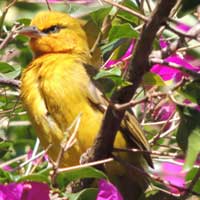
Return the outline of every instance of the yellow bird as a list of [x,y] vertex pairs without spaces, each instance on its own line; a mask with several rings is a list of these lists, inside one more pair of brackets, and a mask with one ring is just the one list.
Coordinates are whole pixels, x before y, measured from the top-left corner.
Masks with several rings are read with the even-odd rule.
[[[81,155],[92,145],[96,135],[99,130],[103,116],[102,108],[107,104],[100,92],[93,83],[92,75],[90,72],[94,70],[89,66],[91,58],[86,35],[79,20],[72,17],[64,13],[53,11],[43,11],[36,15],[32,21],[30,26],[21,30],[21,33],[30,37],[30,44],[31,48],[35,54],[35,58],[33,60],[23,72],[21,79],[21,99],[39,138],[43,147],[46,148],[51,144],[48,153],[49,157],[54,161],[56,161],[64,141],[70,138],[69,132],[69,128],[76,120],[79,115],[79,122],[77,130],[76,139],[63,155],[60,163],[60,167],[64,167],[78,165]],[[120,185],[122,193],[125,194],[125,199],[134,199],[145,188],[146,182],[146,178],[136,172],[132,169],[128,169],[115,161],[104,166],[108,174],[114,175],[120,178],[118,185]],[[114,147],[118,148],[135,147],[142,150],[149,150],[149,146],[137,121],[128,111],[121,125],[121,129],[115,138]],[[146,154],[142,156],[134,153],[121,152],[116,155],[142,169],[144,159],[152,166],[150,155]],[[131,188],[128,195],[126,192],[127,188]],[[129,182],[125,181],[128,179],[132,180]]]

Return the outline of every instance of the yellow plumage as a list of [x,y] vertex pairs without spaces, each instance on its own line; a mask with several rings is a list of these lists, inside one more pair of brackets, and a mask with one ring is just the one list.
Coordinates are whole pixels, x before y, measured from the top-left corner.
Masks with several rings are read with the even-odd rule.
[[[90,64],[90,54],[86,36],[78,20],[71,17],[63,13],[46,11],[38,14],[31,22],[31,28],[22,30],[22,33],[31,37],[30,44],[36,56],[24,71],[22,75],[21,96],[22,101],[29,115],[34,127],[43,147],[46,148],[51,144],[48,154],[52,160],[56,161],[64,138],[67,130],[80,113],[81,114],[76,141],[64,154],[60,164],[61,167],[75,165],[79,164],[80,157],[92,144],[101,124],[103,116],[102,109],[98,108],[100,104],[106,104],[99,91],[94,85],[87,68],[86,64]],[[141,149],[148,149],[148,144],[137,122],[134,117],[127,113],[127,117],[122,123],[123,132],[130,134],[125,140],[121,133],[117,133],[114,146],[124,148],[128,146],[137,147]],[[120,153],[124,159],[139,166],[142,165],[135,154],[127,153]],[[107,165],[108,171],[112,171],[120,176],[124,175],[126,171],[116,163]],[[145,157],[151,165],[151,161],[147,154]]]

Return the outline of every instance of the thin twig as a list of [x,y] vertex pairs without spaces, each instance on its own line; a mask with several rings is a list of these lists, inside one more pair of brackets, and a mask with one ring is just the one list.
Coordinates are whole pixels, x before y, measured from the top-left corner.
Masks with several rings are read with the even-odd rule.
[[[166,120],[162,120],[164,121],[150,122],[141,123],[141,126],[152,126],[161,125],[166,123]],[[169,122],[180,121],[180,117],[175,117],[177,118],[171,119],[170,118]]]
[[166,23],[166,28],[173,32],[181,37],[183,37],[193,39],[197,39],[195,40],[199,41],[198,35],[194,34],[190,34],[186,32],[184,32],[176,28],[171,27],[170,25]]
[[129,109],[127,108],[133,107],[138,104],[145,102],[154,97],[162,96],[166,96],[168,94],[165,92],[155,92],[155,93],[148,95],[147,95],[142,98],[138,100],[132,100],[126,103],[122,104],[114,104],[111,102],[110,101],[111,107],[112,105],[114,109],[119,111]]
[[94,162],[90,162],[85,164],[72,166],[72,167],[63,168],[59,168],[58,171],[58,173],[66,172],[69,171],[79,169],[85,168],[93,166],[95,166],[103,164],[114,161],[114,159],[112,158],[106,158],[108,159],[99,160]]
[[149,139],[149,143],[153,146],[156,142],[157,144],[157,141],[161,139],[163,137],[161,137],[163,134],[162,135],[163,131],[169,122],[170,119],[174,116],[175,112],[172,112],[172,113],[168,119],[167,119],[165,124],[163,124],[163,125],[158,133],[150,140]]
[[178,157],[178,154],[177,153],[163,152],[156,151],[152,150],[152,151],[143,150],[132,148],[131,149],[127,148],[113,148],[114,153],[115,151],[118,152],[125,152],[140,153],[147,153],[153,156],[155,156],[153,155],[160,157],[158,156],[170,157],[172,159],[173,157],[173,159]]
[[[31,157],[31,158],[35,158],[36,155],[40,144],[40,141],[37,137],[36,140],[33,151]],[[30,162],[27,167],[25,174],[26,175],[28,175],[30,173],[32,165],[33,165],[33,162]]]
[[183,47],[178,49],[177,52],[182,52],[193,49],[198,48],[200,47],[200,44],[195,44],[187,47]]
[[58,153],[57,159],[55,163],[53,163],[53,172],[51,178],[53,183],[54,183],[57,175],[60,163],[65,152],[68,150],[75,144],[76,140],[76,135],[78,132],[79,124],[80,126],[81,116],[83,114],[79,113],[77,117],[75,119],[67,129],[65,132],[65,136],[62,142],[59,154]]
[[149,10],[149,12],[152,12],[152,10],[149,0],[147,0],[145,1]]
[[131,9],[116,2],[111,0],[102,0],[102,1],[114,6],[120,8],[120,9],[130,13],[130,14],[134,14],[133,15],[138,17],[140,19],[144,21],[147,21],[148,19],[149,18],[143,15],[138,12],[135,11]]
[[14,25],[11,30],[7,35],[5,39],[1,42],[0,46],[0,50],[4,48],[8,43],[9,42],[14,38],[17,36],[17,32],[24,26],[22,25],[21,25],[17,23],[17,24]]
[[0,20],[0,37],[2,33],[2,29],[5,18],[8,11],[10,7],[14,5],[17,1],[18,0],[14,0],[12,1],[6,5],[7,6],[3,8],[3,10]]
[[51,147],[52,145],[53,144],[49,144],[47,148],[36,155],[34,156],[36,157],[31,157],[33,158],[29,159],[23,163],[22,163],[11,171],[15,171],[22,168],[31,162],[42,156],[46,154]]
[[9,86],[14,87],[15,87],[19,88],[20,82],[19,80],[4,78],[0,77],[0,84]]
[[27,158],[27,154],[26,154],[19,156],[13,159],[7,161],[0,164],[0,167],[1,169],[12,164],[12,163],[19,162],[21,160],[25,160]]
[[48,0],[45,0],[46,2],[47,7],[50,12],[52,10],[50,4]]
[[141,103],[150,101],[152,98],[156,98],[165,96],[169,96],[172,92],[176,90],[185,83],[185,79],[184,78],[172,88],[171,89],[169,92],[154,92],[150,94],[145,94],[147,95],[142,98],[138,100],[132,100],[126,103],[122,104],[116,104],[118,103],[113,104],[112,102],[108,100],[110,105],[116,110],[120,111],[125,110]]

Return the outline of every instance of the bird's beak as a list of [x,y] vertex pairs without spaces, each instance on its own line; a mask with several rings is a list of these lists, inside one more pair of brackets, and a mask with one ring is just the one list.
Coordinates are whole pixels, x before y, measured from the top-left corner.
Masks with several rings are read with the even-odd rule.
[[35,26],[27,26],[29,27],[25,27],[18,31],[18,34],[24,35],[29,37],[32,38],[38,38],[46,35],[46,34],[42,32]]

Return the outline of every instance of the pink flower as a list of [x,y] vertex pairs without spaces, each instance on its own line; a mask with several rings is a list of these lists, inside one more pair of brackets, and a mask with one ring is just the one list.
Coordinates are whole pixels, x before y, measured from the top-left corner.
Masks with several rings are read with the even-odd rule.
[[120,193],[115,186],[106,180],[102,179],[99,182],[99,192],[98,192],[96,200],[123,200],[123,199]]
[[[185,74],[179,70],[178,69],[174,69],[170,67],[163,65],[159,64],[155,64],[151,69],[151,72],[158,74],[164,81],[171,80],[175,80],[173,81],[178,82],[183,78],[181,77],[186,76],[186,74]],[[174,63],[179,65],[187,69],[192,70],[198,72],[200,71],[200,67],[197,67],[190,64],[190,61],[193,59],[189,56],[186,56],[182,57],[177,54],[174,54],[165,59],[165,61]]]
[[27,182],[22,186],[24,186],[23,195],[23,199],[30,200],[36,200],[34,199],[41,200],[47,200],[51,199],[49,197],[49,186],[47,184],[38,182]]
[[124,63],[123,69],[124,68],[126,68],[129,62],[129,59],[133,52],[134,47],[135,43],[135,42],[134,38],[131,42],[129,47],[125,53],[121,58],[117,59],[113,59],[107,60],[103,67],[108,68],[110,68],[114,66],[115,64],[115,66],[120,63]]
[[[156,64],[151,68],[151,72],[158,74],[164,81],[173,80],[176,82],[179,82],[182,78],[184,76],[188,76],[179,70],[169,67],[164,65]],[[195,59],[195,58],[189,55],[187,55],[181,56],[175,53],[164,59],[165,61],[174,63],[179,65],[185,68],[196,72],[200,72],[200,66],[196,66],[192,64],[191,64]],[[177,28],[183,31],[187,32],[191,27],[185,24],[181,23],[177,25]],[[162,38],[160,40],[160,47],[162,48],[166,48],[169,44]]]
[[168,120],[170,116],[174,113],[176,109],[176,105],[173,102],[169,101],[159,106],[158,109],[155,110],[153,114],[153,115],[156,121],[157,120]]
[[22,198],[23,188],[23,184],[21,183],[11,183],[7,185],[0,185],[0,200],[7,200],[5,199],[14,200],[20,200]]
[[[184,189],[186,185],[185,184],[185,180],[186,172],[185,174],[182,170],[182,166],[174,163],[166,162],[164,162],[160,164],[158,163],[155,164],[155,170],[152,172],[156,175],[160,177],[164,180],[170,183],[172,185],[168,187],[171,192],[177,193],[181,193],[181,188],[180,191],[177,187],[183,188]],[[179,160],[179,162],[184,162],[183,160]]]
[[177,28],[185,32],[189,31],[191,27],[189,25],[182,23],[178,23],[180,24],[177,24],[176,28]]
[[12,171],[12,167],[11,167],[8,165],[7,165],[3,167],[3,170],[8,171]]
[[36,200],[34,199],[41,200],[49,200],[49,187],[47,184],[38,182],[23,182],[19,183],[10,183],[6,185],[0,184],[0,200]]

